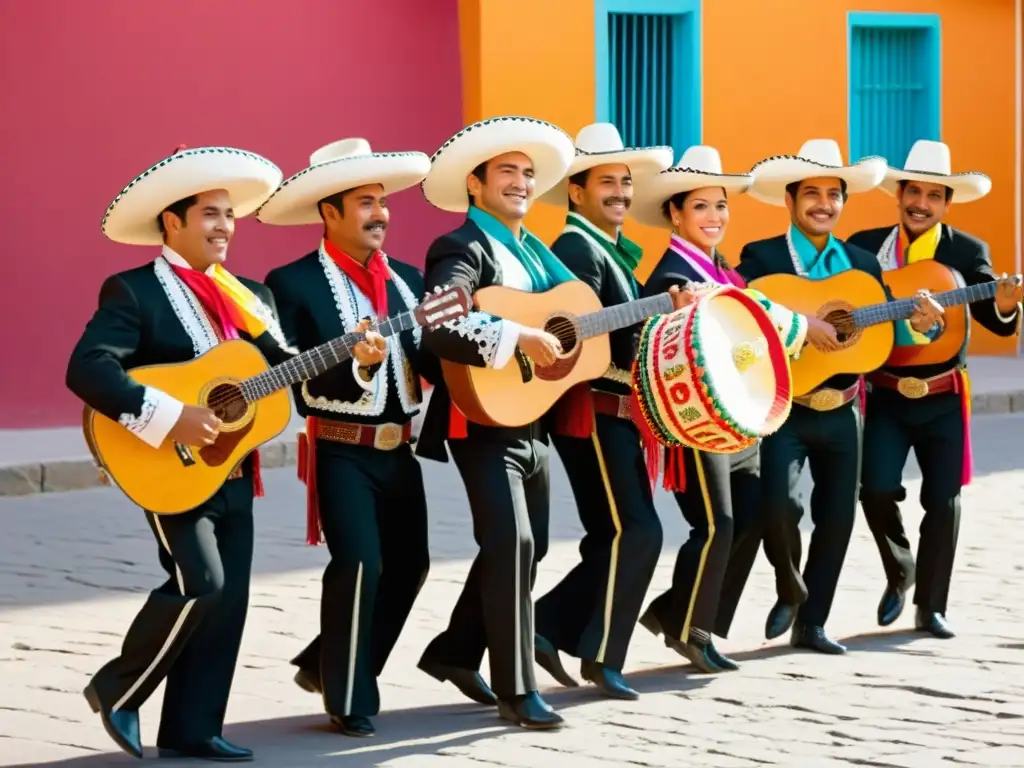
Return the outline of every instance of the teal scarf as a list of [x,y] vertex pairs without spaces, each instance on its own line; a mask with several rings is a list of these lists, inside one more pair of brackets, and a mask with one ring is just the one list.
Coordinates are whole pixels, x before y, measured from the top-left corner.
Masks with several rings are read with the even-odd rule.
[[518,239],[511,230],[492,215],[475,206],[470,206],[468,216],[484,233],[490,236],[506,247],[522,265],[530,278],[534,292],[543,292],[558,284],[576,279],[574,275],[543,242],[523,227],[520,228],[520,235]]
[[833,235],[829,234],[826,244],[820,253],[807,237],[795,226],[790,227],[790,238],[797,255],[806,271],[809,278],[815,280],[824,279],[853,268],[852,264],[841,244]]

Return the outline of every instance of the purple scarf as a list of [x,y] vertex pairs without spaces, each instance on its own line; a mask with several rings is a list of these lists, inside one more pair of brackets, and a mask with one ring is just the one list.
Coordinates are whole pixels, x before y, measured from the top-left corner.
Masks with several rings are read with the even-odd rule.
[[674,233],[670,237],[669,248],[685,260],[708,282],[721,285],[730,284],[742,289],[747,287],[742,277],[734,269],[724,269],[695,246]]

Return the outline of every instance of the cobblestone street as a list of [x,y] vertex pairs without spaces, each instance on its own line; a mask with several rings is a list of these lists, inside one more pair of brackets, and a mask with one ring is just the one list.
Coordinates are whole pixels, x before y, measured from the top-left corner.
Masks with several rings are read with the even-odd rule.
[[[445,624],[474,550],[464,490],[453,465],[424,464],[431,510],[432,570],[383,679],[383,708],[375,738],[357,741],[331,732],[319,700],[295,687],[288,661],[316,633],[320,575],[327,551],[304,546],[304,492],[291,467],[266,473],[267,497],[257,503],[257,540],[251,608],[224,735],[255,750],[258,763],[269,766],[441,766],[710,766],[722,768],[757,766],[1024,766],[1024,589],[1024,523],[1024,415],[994,415],[974,419],[975,481],[966,491],[949,618],[959,637],[945,642],[912,632],[911,605],[895,627],[879,632],[874,614],[884,584],[879,558],[861,516],[858,522],[828,630],[851,649],[844,658],[790,650],[787,640],[763,641],[763,623],[775,595],[769,567],[761,555],[741,605],[733,636],[718,646],[742,664],[740,672],[701,676],[640,627],[635,634],[626,673],[642,694],[638,702],[612,702],[597,696],[593,688],[563,689],[538,670],[548,701],[566,716],[568,727],[556,733],[531,733],[503,726],[494,711],[469,703],[453,688],[429,678],[414,666],[425,644]],[[116,750],[80,694],[91,673],[116,652],[122,634],[149,589],[163,579],[154,542],[142,517],[116,490],[96,489],[0,500],[0,765],[54,764],[76,768],[135,764]],[[535,593],[542,594],[574,565],[580,532],[568,484],[554,459],[551,553],[542,564]],[[668,585],[676,548],[687,531],[670,495],[658,492],[667,546],[648,596]],[[162,687],[142,710],[143,744],[155,743]],[[916,465],[909,474],[906,515],[914,542],[920,514]]]

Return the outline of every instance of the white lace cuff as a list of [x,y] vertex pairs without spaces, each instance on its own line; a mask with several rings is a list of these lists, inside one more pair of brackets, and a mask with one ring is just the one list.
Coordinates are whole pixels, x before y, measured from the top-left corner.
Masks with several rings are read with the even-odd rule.
[[177,422],[182,412],[184,404],[166,393],[151,387],[146,386],[140,411],[138,415],[128,413],[120,414],[119,423],[153,448],[160,448],[168,434]]
[[502,320],[500,334],[491,363],[492,369],[501,369],[508,363],[515,351],[520,336],[521,325],[513,321],[507,320]]

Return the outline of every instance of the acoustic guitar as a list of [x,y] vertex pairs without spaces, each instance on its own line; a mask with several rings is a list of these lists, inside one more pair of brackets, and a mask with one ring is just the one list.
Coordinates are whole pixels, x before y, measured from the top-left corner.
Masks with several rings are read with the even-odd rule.
[[[761,292],[770,299],[795,312],[825,320],[836,328],[840,348],[831,352],[822,352],[808,344],[791,364],[794,397],[806,394],[834,375],[869,373],[884,365],[893,353],[895,338],[892,322],[909,319],[915,310],[914,298],[908,297],[889,301],[881,284],[869,273],[858,270],[849,270],[825,279],[815,280],[789,274],[768,275],[752,281],[749,287]],[[943,307],[956,306],[994,297],[997,283],[989,282],[936,293],[931,297]],[[910,290],[901,281],[901,289],[913,295],[922,285]],[[914,270],[922,276],[927,270]],[[954,353],[941,359],[949,359]]]
[[[187,404],[211,408],[222,422],[216,442],[200,448],[179,444],[167,438],[159,448],[152,448],[121,425],[86,406],[82,421],[86,440],[101,472],[141,508],[162,515],[179,514],[196,508],[213,496],[250,452],[280,434],[292,419],[288,387],[315,377],[352,358],[352,350],[364,334],[352,332],[313,348],[271,368],[258,348],[246,340],[224,341],[197,358],[183,363],[145,366],[127,372],[136,383],[157,388]],[[373,328],[385,338],[421,325],[430,329],[469,313],[472,298],[464,287],[440,288],[414,309],[389,318]]]
[[[924,260],[896,269],[883,272],[883,279],[895,298],[910,298],[920,289],[928,289],[940,304],[947,308],[956,307],[944,313],[942,330],[930,343],[911,346],[895,346],[885,365],[899,367],[914,366],[945,362],[956,356],[967,340],[970,326],[968,304],[978,300],[994,298],[997,283],[989,282],[967,287],[960,273],[956,270],[933,260]],[[1018,275],[1013,277],[1019,285],[1022,276]],[[958,291],[965,291],[962,301]]]
[[564,393],[577,384],[601,377],[611,364],[609,333],[635,324],[655,315],[675,311],[671,295],[666,293],[605,308],[596,293],[582,281],[573,280],[558,285],[544,293],[532,293],[499,286],[484,287],[474,294],[474,302],[479,309],[495,316],[549,332],[561,342],[562,352],[551,366],[541,366],[517,349],[512,359],[500,369],[461,365],[442,359],[443,374],[452,401],[469,421],[488,426],[516,427],[534,422],[546,413]]

